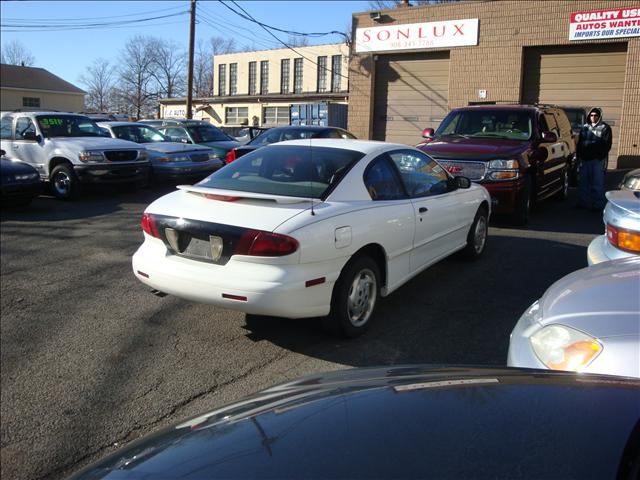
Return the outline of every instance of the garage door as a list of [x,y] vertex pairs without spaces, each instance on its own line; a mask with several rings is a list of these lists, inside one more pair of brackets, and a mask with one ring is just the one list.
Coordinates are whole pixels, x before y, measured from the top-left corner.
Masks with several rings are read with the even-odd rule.
[[431,53],[384,55],[379,55],[376,65],[373,138],[379,140],[409,144],[414,145],[422,141],[422,129],[429,127],[436,128],[448,111],[449,52],[444,52]]
[[588,108],[599,105],[603,110],[603,118],[612,127],[613,137],[613,146],[609,156],[609,168],[615,168],[616,162],[626,58],[626,44],[602,44],[600,45],[534,48],[525,50],[525,65],[523,87],[523,103],[548,103],[562,105],[582,106]]

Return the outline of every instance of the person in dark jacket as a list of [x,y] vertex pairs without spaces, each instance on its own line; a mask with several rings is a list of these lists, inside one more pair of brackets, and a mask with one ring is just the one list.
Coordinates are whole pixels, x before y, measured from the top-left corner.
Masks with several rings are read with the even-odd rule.
[[577,148],[577,156],[580,162],[578,186],[579,199],[577,207],[582,208],[588,208],[594,210],[602,210],[605,204],[604,189],[604,174],[609,153],[612,143],[612,132],[610,126],[602,120],[602,109],[595,107],[589,111],[586,123],[581,127]]

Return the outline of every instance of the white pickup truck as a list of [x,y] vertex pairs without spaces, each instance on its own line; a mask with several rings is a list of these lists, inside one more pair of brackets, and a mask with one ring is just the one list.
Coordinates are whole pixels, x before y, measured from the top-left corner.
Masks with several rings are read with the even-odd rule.
[[35,112],[2,112],[0,120],[0,148],[6,152],[7,158],[18,159],[34,166],[44,180],[50,183],[51,191],[57,198],[66,199],[74,197],[78,194],[83,183],[147,184],[150,171],[150,164],[146,150],[138,144],[128,141],[106,137],[103,131],[87,116],[70,113],[33,111]]

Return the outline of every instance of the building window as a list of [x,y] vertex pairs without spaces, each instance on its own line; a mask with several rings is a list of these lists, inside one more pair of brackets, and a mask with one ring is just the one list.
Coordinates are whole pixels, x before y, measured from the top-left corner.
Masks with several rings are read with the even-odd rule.
[[269,61],[260,61],[260,94],[264,95],[268,93],[269,68]]
[[321,93],[327,91],[326,75],[327,71],[327,56],[319,56],[317,60],[317,92]]
[[294,93],[302,93],[303,73],[303,58],[295,58],[294,61]]
[[31,107],[40,108],[40,98],[36,97],[23,97],[22,99],[22,103],[23,107]]
[[256,93],[256,78],[257,68],[256,63],[256,61],[249,62],[249,82],[248,91],[249,95],[255,95]]
[[220,66],[219,64],[218,81],[218,95],[222,95],[221,96],[226,94],[226,66],[225,64],[221,64]]
[[263,107],[263,125],[289,125],[289,107],[285,106],[278,107]]
[[229,72],[229,94],[232,95],[236,95],[237,93],[237,63],[232,63],[228,66],[230,67]]
[[248,125],[248,107],[227,107],[225,110],[225,124],[230,125]]
[[282,59],[281,62],[281,94],[285,94],[289,93],[289,88],[290,66],[290,59]]
[[331,89],[332,92],[339,92],[341,89],[341,73],[342,55],[333,55],[332,58],[332,66]]

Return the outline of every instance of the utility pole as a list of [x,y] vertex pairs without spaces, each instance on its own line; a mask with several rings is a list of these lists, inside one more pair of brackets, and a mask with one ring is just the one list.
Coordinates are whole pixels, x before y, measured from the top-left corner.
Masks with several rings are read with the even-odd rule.
[[193,67],[194,51],[195,29],[196,4],[196,0],[191,0],[190,24],[189,41],[188,66],[187,93],[186,118],[191,120],[192,116],[192,100],[193,78]]

